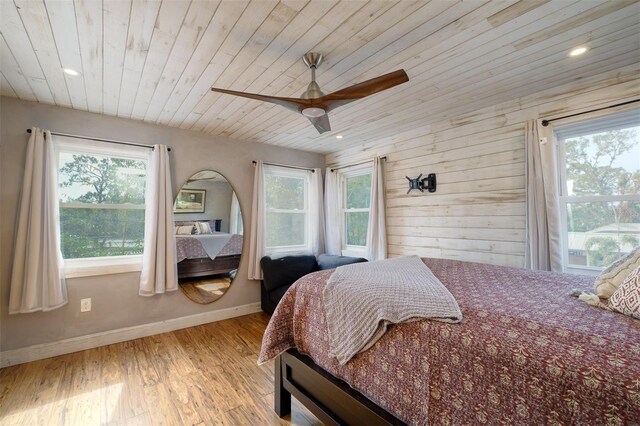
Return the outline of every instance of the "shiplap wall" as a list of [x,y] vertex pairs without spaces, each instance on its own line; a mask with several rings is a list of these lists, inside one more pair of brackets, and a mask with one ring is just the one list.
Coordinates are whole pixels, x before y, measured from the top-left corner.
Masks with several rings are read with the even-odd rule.
[[[361,161],[380,154],[389,157],[385,165],[388,249],[390,257],[416,254],[422,256],[455,259],[513,266],[524,266],[526,232],[524,127],[527,120],[539,118],[551,118],[622,102],[640,97],[640,79],[637,66],[630,66],[598,76],[483,109],[470,114],[455,117],[358,147],[327,155],[327,166],[337,166]],[[407,195],[408,182],[404,176],[415,177],[420,174],[436,173],[438,182],[437,192],[432,194],[414,191]]]

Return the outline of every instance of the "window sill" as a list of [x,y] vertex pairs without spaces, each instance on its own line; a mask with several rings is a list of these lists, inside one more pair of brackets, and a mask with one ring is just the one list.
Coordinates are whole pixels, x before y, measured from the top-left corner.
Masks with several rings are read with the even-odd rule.
[[352,247],[346,247],[341,250],[341,252],[342,256],[357,257],[359,257],[366,258],[367,252],[367,251],[366,247],[356,247],[350,246]]
[[574,274],[584,275],[596,277],[603,271],[599,269],[588,268],[570,267],[565,267],[564,271],[565,273]]
[[288,249],[267,249],[264,254],[273,258],[278,258],[291,255],[311,255],[311,250],[307,247],[292,247]]
[[140,272],[142,269],[142,255],[135,255],[133,256],[103,257],[99,258],[70,259],[64,261],[64,270],[66,278],[72,278],[107,275],[132,272]]

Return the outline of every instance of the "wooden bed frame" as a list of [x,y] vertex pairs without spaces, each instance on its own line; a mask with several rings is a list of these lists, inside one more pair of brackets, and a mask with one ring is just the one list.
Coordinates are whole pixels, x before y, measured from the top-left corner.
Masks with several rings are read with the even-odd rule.
[[290,349],[275,358],[275,380],[274,409],[281,418],[291,413],[291,395],[299,401],[321,421],[325,424],[332,425],[357,424],[378,425],[406,425],[401,421],[380,407],[352,388],[346,383],[330,374],[314,363],[312,359],[294,349]]
[[185,278],[200,277],[204,276],[227,273],[238,268],[240,261],[241,254],[233,254],[235,255],[218,256],[212,260],[209,258],[185,259],[177,263],[178,279]]

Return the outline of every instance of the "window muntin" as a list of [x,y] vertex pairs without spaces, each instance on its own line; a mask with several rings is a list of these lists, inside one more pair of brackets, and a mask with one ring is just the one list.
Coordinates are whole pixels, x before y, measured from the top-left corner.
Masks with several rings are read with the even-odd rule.
[[558,140],[560,188],[560,209],[562,226],[563,262],[565,270],[601,270],[618,257],[628,252],[640,243],[640,110],[634,115],[613,115],[608,122],[604,116],[598,119],[560,127],[556,134],[563,138]]
[[368,225],[370,206],[371,182],[371,169],[369,167],[349,171],[342,174],[341,208],[342,212],[342,238],[343,252],[349,253],[358,252],[363,252],[366,248]]
[[102,258],[101,264],[124,261],[131,262],[131,256],[139,257],[143,252],[145,203],[144,196],[148,150],[143,148],[126,149],[110,145],[84,141],[71,141],[67,138],[57,137],[56,142],[58,161],[59,212],[61,247],[63,258],[72,266],[77,264],[74,260],[85,262]]
[[309,190],[310,180],[308,171],[291,169],[274,166],[264,166],[265,214],[266,250],[268,254],[288,252],[287,253],[305,252],[310,251],[309,218],[308,210],[309,206]]

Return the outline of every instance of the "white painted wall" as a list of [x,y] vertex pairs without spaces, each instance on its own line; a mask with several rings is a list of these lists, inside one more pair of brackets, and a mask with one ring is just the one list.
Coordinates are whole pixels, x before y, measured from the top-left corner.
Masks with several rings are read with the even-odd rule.
[[[527,97],[487,107],[470,114],[456,116],[406,132],[399,130],[396,136],[332,154],[326,156],[327,167],[352,163],[383,155],[389,157],[385,165],[388,250],[390,256],[411,255],[462,260],[524,267],[526,231],[524,127],[527,119],[552,118],[640,98],[640,78],[637,73],[637,66],[630,66],[589,79],[578,79],[571,83]],[[420,174],[437,173],[438,188],[435,194],[414,191],[407,195],[408,183],[405,176],[416,177]]]
[[[7,315],[10,277],[18,201],[21,188],[28,135],[25,129],[35,126],[60,132],[131,141],[146,144],[162,143],[171,147],[174,193],[195,172],[207,169],[215,170],[223,174],[236,189],[246,225],[245,229],[249,229],[254,159],[312,167],[324,167],[324,159],[322,155],[243,141],[234,140],[129,120],[2,97],[0,103],[0,352],[123,328],[195,315],[202,313],[259,302],[259,283],[247,279],[247,243],[238,275],[231,288],[220,300],[208,305],[201,305],[191,302],[179,291],[170,294],[146,298],[138,296],[139,273],[133,273],[68,279],[69,305],[52,312],[11,315]],[[92,298],[92,312],[80,313],[80,298]]]

